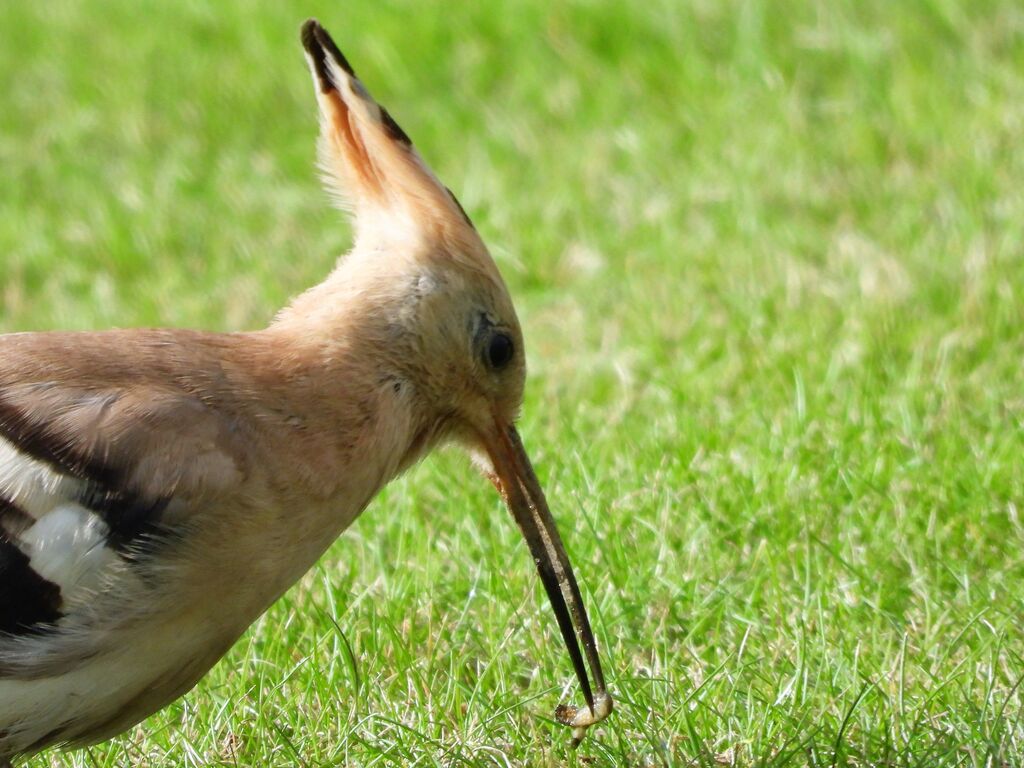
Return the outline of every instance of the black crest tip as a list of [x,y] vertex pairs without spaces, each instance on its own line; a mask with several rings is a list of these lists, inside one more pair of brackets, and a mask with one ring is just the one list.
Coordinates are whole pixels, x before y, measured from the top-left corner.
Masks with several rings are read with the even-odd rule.
[[301,26],[301,40],[304,48],[310,57],[317,79],[325,93],[337,89],[329,74],[328,55],[345,72],[351,77],[356,77],[353,69],[347,59],[327,32],[316,19],[310,18]]

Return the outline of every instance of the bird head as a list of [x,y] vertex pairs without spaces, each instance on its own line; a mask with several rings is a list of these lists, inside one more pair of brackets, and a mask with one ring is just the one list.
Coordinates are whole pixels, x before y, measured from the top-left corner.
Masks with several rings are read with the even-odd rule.
[[[587,702],[587,709],[560,708],[558,718],[581,734],[583,728],[604,718],[611,710],[593,635],[573,571],[541,488],[514,424],[523,400],[526,371],[522,331],[507,288],[482,239],[455,196],[433,174],[395,120],[371,96],[328,33],[313,19],[302,27],[302,39],[321,111],[320,165],[337,202],[354,216],[354,247],[325,282],[298,298],[278,321],[282,323],[333,313],[322,325],[335,328],[338,339],[358,338],[393,376],[395,389],[411,389],[425,424],[403,463],[409,464],[443,439],[454,439],[470,449],[507,504],[531,551]],[[360,332],[344,332],[355,323]]]

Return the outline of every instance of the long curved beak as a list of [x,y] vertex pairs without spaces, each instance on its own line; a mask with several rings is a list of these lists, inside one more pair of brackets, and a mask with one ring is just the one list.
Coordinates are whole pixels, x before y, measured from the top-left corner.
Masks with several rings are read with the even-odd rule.
[[574,728],[574,746],[578,745],[586,728],[604,719],[613,710],[613,702],[607,691],[595,640],[578,585],[562,541],[533,468],[514,425],[505,426],[496,418],[494,431],[486,442],[495,473],[492,479],[516,521],[527,543],[550,601],[587,705],[586,710],[561,705],[556,712],[556,720]]

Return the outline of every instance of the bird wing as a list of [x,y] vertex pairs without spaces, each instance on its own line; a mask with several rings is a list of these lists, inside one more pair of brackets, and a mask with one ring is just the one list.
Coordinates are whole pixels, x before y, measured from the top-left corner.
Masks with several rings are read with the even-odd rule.
[[104,588],[112,572],[169,540],[200,502],[236,488],[245,477],[245,453],[234,421],[188,388],[186,380],[151,361],[181,358],[181,346],[172,339],[114,334],[27,334],[0,338],[0,633],[15,635],[34,634],[54,626]]

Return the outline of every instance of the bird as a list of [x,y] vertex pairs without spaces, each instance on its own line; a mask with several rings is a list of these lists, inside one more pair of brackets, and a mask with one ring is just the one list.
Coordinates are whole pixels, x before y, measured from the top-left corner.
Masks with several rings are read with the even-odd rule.
[[172,328],[0,334],[0,766],[49,748],[82,746],[110,739],[190,691],[259,616],[308,570],[386,484],[441,444],[461,444],[502,496],[523,536],[550,601],[586,705],[558,707],[555,719],[573,729],[573,745],[613,710],[591,625],[565,548],[515,424],[524,399],[525,364],[523,335],[507,286],[475,226],[452,192],[439,181],[393,116],[374,100],[328,32],[312,18],[300,30],[320,112],[319,163],[333,192],[354,223],[352,246],[323,282],[296,297],[261,330],[225,334]]

